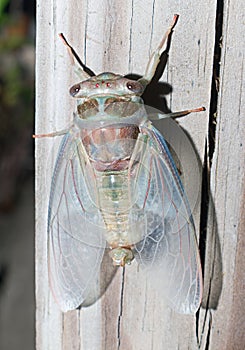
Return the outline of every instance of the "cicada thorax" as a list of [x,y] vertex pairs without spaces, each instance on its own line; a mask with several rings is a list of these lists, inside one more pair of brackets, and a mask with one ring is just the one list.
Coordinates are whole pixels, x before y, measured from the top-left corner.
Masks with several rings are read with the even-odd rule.
[[132,101],[130,97],[110,97],[112,96],[104,97],[100,98],[91,98],[78,105],[77,108],[78,115],[83,119],[86,119],[94,116],[102,112],[106,116],[116,116],[121,118],[130,116],[134,114],[139,108],[139,103]]
[[129,165],[140,131],[138,125],[124,124],[115,124],[110,126],[89,130],[83,128],[80,132],[82,141],[95,175],[96,181],[98,204],[101,213],[103,217],[106,228],[106,239],[109,245],[112,250],[111,254],[113,260],[116,265],[123,265],[130,262],[133,258],[133,254],[131,248],[134,238],[135,232],[132,232],[132,226],[130,222],[130,211],[133,205],[133,201],[130,179],[130,172]]

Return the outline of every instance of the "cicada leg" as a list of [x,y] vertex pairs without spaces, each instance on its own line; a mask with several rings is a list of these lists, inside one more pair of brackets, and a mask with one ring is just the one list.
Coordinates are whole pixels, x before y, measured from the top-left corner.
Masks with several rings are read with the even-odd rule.
[[157,49],[155,50],[151,56],[147,65],[145,73],[143,77],[138,80],[143,86],[145,86],[149,84],[153,77],[156,71],[156,69],[160,61],[161,56],[164,51],[165,47],[164,47],[167,42],[169,38],[169,37],[178,21],[179,15],[175,14],[173,18],[173,20],[169,28],[163,37],[163,38]]
[[191,113],[201,112],[206,110],[205,107],[201,107],[199,108],[193,109],[181,111],[171,113],[163,114],[159,113],[153,114],[148,115],[149,119],[152,120],[158,120],[168,118],[176,118],[183,117]]
[[51,137],[62,136],[66,134],[70,129],[69,127],[68,129],[66,129],[50,133],[44,134],[33,134],[32,137],[35,138],[42,138]]
[[[79,56],[73,48],[68,42],[62,32],[61,34],[60,32],[59,36],[64,44],[67,48],[69,53],[72,65],[74,68],[76,74],[83,80],[89,79],[90,77],[95,76],[95,73],[83,63]],[[80,65],[76,65],[74,58],[75,58],[77,62]]]

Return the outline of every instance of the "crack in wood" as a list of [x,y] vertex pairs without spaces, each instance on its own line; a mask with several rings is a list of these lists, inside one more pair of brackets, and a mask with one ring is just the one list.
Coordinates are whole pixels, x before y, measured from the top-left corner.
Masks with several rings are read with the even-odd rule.
[[117,337],[118,341],[117,346],[117,350],[119,350],[121,345],[121,321],[123,313],[123,306],[124,294],[125,276],[125,267],[123,267],[122,276],[121,288],[120,303],[120,307],[118,319],[117,328]]
[[209,348],[210,342],[210,338],[212,326],[212,314],[210,310],[209,316],[210,315],[209,319],[209,323],[208,327],[207,336],[205,350],[208,350]]
[[129,40],[129,46],[128,63],[128,71],[131,71],[132,66],[131,68],[132,52],[132,35],[133,19],[133,0],[132,0],[131,5],[131,10],[130,23]]
[[[212,200],[210,193],[210,174],[216,142],[215,138],[216,134],[216,120],[219,95],[220,65],[222,46],[223,25],[224,9],[224,1],[217,0],[216,7],[215,39],[214,47],[213,66],[213,71],[211,87],[210,109],[209,118],[208,137],[206,141],[202,179],[201,203],[200,220],[200,235],[199,239],[200,255],[203,272],[203,277],[205,272],[205,263],[206,247],[207,235],[208,215],[209,205]],[[203,345],[203,349],[207,350],[209,349],[211,333],[212,315],[209,306],[212,279],[210,279],[209,283],[207,300],[205,316],[203,321],[201,333],[199,337],[199,311],[196,315],[196,336],[198,348],[201,349],[205,327],[208,317],[208,327],[206,335],[205,344]]]
[[[206,341],[204,345],[205,345],[205,350],[208,350],[209,345],[210,341],[211,328],[212,318],[212,314],[208,307],[206,309],[205,311],[204,320],[202,326],[202,330],[200,336],[200,341],[199,339],[197,343],[198,345],[198,349],[202,349],[203,337],[205,333],[205,327],[208,316],[209,316],[208,323],[209,321],[208,327]],[[211,290],[211,283],[210,281],[209,287],[209,291],[207,299],[207,306],[210,304],[209,303],[210,296]]]
[[210,110],[209,117],[209,133],[208,138],[209,154],[208,154],[210,165],[211,166],[213,156],[215,148],[216,124],[216,119],[218,103],[219,93],[220,71],[220,65],[222,46],[223,27],[224,7],[224,1],[217,0],[216,14],[215,33],[214,53],[213,60],[213,72],[211,88]]

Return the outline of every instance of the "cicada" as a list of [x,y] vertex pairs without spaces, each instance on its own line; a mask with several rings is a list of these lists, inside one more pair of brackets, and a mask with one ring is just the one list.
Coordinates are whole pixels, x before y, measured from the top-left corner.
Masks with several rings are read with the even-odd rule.
[[[85,302],[94,281],[98,276],[104,254],[109,254],[114,265],[123,267],[135,260],[142,267],[157,272],[159,281],[164,281],[164,293],[171,305],[176,311],[184,313],[193,313],[199,308],[202,292],[202,275],[193,219],[186,195],[175,165],[164,138],[152,124],[148,116],[141,96],[154,75],[166,43],[179,17],[175,15],[172,23],[158,47],[149,60],[144,76],[136,81],[114,73],[104,73],[97,75],[87,71],[82,63],[79,72],[82,81],[71,87],[70,93],[77,101],[77,108],[71,128],[64,133],[54,169],[50,195],[48,219],[49,259],[49,280],[54,297],[63,311],[75,309]],[[200,108],[167,115],[174,117],[205,110]],[[61,36],[71,55],[80,62],[79,58],[62,34]],[[63,134],[58,132],[45,136],[55,136]]]

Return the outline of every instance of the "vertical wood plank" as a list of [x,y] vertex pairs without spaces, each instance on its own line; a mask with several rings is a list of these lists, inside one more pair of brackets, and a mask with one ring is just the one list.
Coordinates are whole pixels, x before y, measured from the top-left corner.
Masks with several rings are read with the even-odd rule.
[[[68,93],[68,88],[78,80],[72,73],[68,55],[57,34],[62,31],[79,53],[86,64],[96,72],[111,71],[122,74],[132,73],[143,74],[150,53],[156,47],[169,24],[174,13],[180,13],[180,19],[173,36],[167,67],[161,81],[167,81],[174,91],[164,96],[170,109],[177,110],[204,105],[208,108],[210,103],[211,81],[213,70],[213,54],[215,31],[216,4],[210,0],[203,3],[190,0],[181,5],[178,0],[170,3],[166,0],[126,1],[122,5],[121,1],[99,0],[76,1],[65,3],[47,0],[45,3],[37,1],[37,73],[36,132],[41,133],[64,129],[71,123],[74,104]],[[144,275],[138,270],[135,263],[126,268],[125,275],[121,269],[114,277],[99,300],[90,306],[64,314],[59,311],[49,290],[47,275],[47,241],[46,230],[48,199],[52,167],[60,139],[43,139],[36,142],[36,225],[37,229],[36,248],[37,350],[62,349],[171,349],[194,349],[198,347],[196,333],[196,316],[177,315],[170,310],[152,289]],[[235,22],[235,15],[239,8],[239,1],[235,0],[231,7],[228,0],[225,2],[224,41],[225,45],[222,58],[222,76],[219,105],[219,116],[217,130],[215,155],[212,167],[212,189],[213,199],[216,210],[214,220],[218,222],[219,243],[224,247],[222,254],[222,266],[225,272],[223,280],[223,290],[217,311],[207,313],[213,315],[213,330],[211,338],[213,348],[225,348],[225,342],[221,339],[226,339],[231,349],[236,340],[228,331],[231,322],[222,317],[225,313],[240,315],[237,307],[241,298],[233,290],[241,290],[239,282],[240,272],[238,263],[240,258],[240,246],[236,249],[238,242],[242,242],[242,222],[235,228],[242,214],[242,202],[234,199],[235,194],[244,190],[241,183],[244,166],[239,159],[242,149],[238,140],[244,136],[240,117],[234,122],[231,116],[241,116],[239,101],[245,97],[240,92],[237,81],[241,81],[241,71],[242,53],[234,44],[234,35],[242,42],[239,30],[243,19]],[[179,121],[190,137],[200,159],[203,163],[208,127],[208,110],[206,114],[189,116]],[[205,324],[205,310],[201,310],[199,317],[199,328],[204,327],[202,347],[207,343],[209,329],[207,317]],[[228,68],[234,54],[236,58],[236,75]],[[236,145],[236,157],[230,157],[232,145]],[[238,317],[232,316],[233,323],[239,328],[240,322]],[[240,187],[235,189],[231,186],[234,176]],[[199,208],[196,212],[197,228],[199,224]],[[232,217],[225,212],[232,207]],[[110,270],[106,261],[102,269]],[[214,228],[210,221],[210,235]],[[232,80],[232,90],[227,88]],[[232,253],[233,259],[229,259]]]
[[[245,126],[242,108],[244,101],[244,83],[245,79],[244,68],[244,45],[239,44],[243,42],[245,14],[239,10],[243,4],[240,0],[222,2],[220,15],[223,20],[221,50],[220,75],[217,111],[217,121],[214,154],[211,170],[211,199],[215,209],[210,218],[208,233],[207,250],[205,284],[209,291],[208,312],[206,322],[208,328],[207,337],[203,343],[203,350],[207,345],[211,349],[243,349],[245,342],[245,326],[244,283],[245,279],[244,240],[244,219],[245,215],[244,198],[245,193],[244,182],[245,167],[244,148]],[[221,293],[217,294],[217,290],[221,285]],[[212,219],[215,215],[216,225]],[[214,248],[219,245],[219,250]]]

